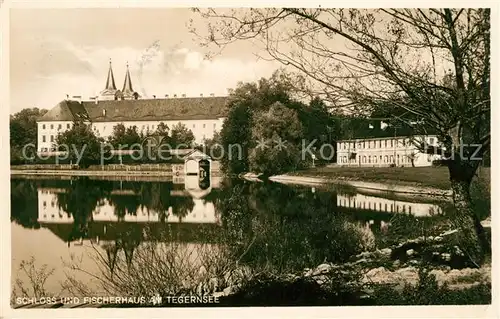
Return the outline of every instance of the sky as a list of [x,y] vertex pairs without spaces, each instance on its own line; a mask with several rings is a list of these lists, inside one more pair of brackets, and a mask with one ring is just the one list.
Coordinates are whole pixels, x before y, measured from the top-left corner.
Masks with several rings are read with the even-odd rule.
[[50,109],[68,95],[80,96],[84,99],[97,95],[104,89],[110,58],[112,63],[117,88],[122,89],[127,61],[131,72],[133,89],[145,97],[185,94],[189,96],[227,95],[227,90],[236,86],[239,81],[255,81],[263,77],[268,77],[281,65],[257,58],[255,53],[260,53],[251,42],[239,42],[225,48],[222,53],[210,59],[204,58],[209,49],[200,46],[194,35],[190,33],[187,24],[193,18],[196,26],[203,27],[203,21],[187,8],[97,8],[35,9],[13,8],[10,17],[10,113],[33,107]]

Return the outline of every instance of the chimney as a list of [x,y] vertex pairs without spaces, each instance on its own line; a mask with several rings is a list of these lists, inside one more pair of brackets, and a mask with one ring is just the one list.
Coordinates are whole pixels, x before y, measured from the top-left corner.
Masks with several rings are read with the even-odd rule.
[[99,100],[97,95],[95,98],[95,104],[98,104],[98,100]]
[[156,99],[156,95],[153,95],[153,98]]
[[165,94],[165,98],[169,98],[169,94]]
[[177,96],[177,94],[173,94],[175,95],[172,97],[176,98]]
[[185,98],[186,96],[186,94],[182,94],[182,97]]
[[214,93],[210,93],[210,96],[213,97],[215,96]]
[[69,100],[69,96],[70,95],[66,94],[66,100]]
[[203,93],[202,94],[201,92],[200,97],[203,97]]
[[107,116],[106,115],[106,109],[103,109],[102,112],[103,117]]

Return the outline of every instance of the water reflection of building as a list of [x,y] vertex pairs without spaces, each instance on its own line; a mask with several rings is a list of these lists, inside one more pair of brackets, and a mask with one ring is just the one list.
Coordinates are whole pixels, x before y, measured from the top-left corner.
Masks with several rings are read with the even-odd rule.
[[[183,173],[178,176],[173,176],[173,177],[172,181],[174,185],[177,184],[183,184],[185,187],[185,189],[190,189],[196,187],[197,182],[195,183],[194,177],[190,175],[190,180],[186,181],[186,177]],[[213,175],[211,176],[210,177],[210,189],[216,189],[220,188],[220,187],[222,176]],[[197,178],[197,176],[194,176],[195,177]]]
[[[212,189],[211,184],[205,189],[196,189],[194,182],[189,179],[184,179],[184,189],[175,189],[172,184],[155,187],[155,201],[138,202],[142,194],[133,189],[122,189],[121,184],[119,189],[115,189],[100,198],[96,199],[95,206],[90,206],[88,211],[66,212],[64,202],[69,197],[76,198],[87,194],[66,194],[74,191],[69,188],[38,188],[38,221],[42,227],[49,229],[64,241],[78,245],[87,240],[98,243],[131,240],[137,243],[150,240],[159,240],[181,242],[205,242],[210,241],[206,234],[217,233],[220,221],[213,202],[204,198]],[[145,197],[153,195],[149,193]],[[59,199],[63,201],[61,206]]]
[[[48,190],[41,188],[38,191],[38,209],[39,215],[37,220],[41,223],[71,223],[75,220],[72,215],[66,212],[59,206],[57,193],[56,189]],[[193,198],[194,205],[192,209],[182,218],[181,222],[188,223],[219,223],[219,217],[216,213],[213,203]],[[118,221],[119,217],[115,213],[115,206],[106,198],[102,198],[97,204],[92,213],[92,221]],[[160,222],[160,212],[145,206],[139,206],[134,214],[124,214],[122,221],[127,222]],[[180,222],[179,218],[173,214],[174,207],[169,206],[167,210],[166,218],[165,222],[170,223]],[[120,194],[125,195],[125,193],[115,192],[116,197]],[[59,192],[65,192],[62,188]],[[185,195],[183,192],[178,195]]]
[[405,201],[358,194],[352,195],[345,195],[337,194],[337,206],[350,209],[365,210],[376,212],[391,213],[406,213],[418,217],[424,217],[443,212],[437,204],[423,203],[417,203]]

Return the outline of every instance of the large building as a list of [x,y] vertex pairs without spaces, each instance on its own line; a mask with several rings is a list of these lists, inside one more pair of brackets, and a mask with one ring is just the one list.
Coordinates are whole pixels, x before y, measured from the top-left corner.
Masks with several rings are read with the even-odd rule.
[[113,73],[112,66],[110,62],[105,88],[101,91],[99,96],[95,97],[88,101],[82,101],[78,96],[68,97],[59,103],[43,116],[38,122],[37,152],[46,152],[56,150],[56,142],[58,134],[71,129],[74,122],[84,122],[91,125],[96,135],[107,139],[112,133],[114,126],[121,123],[128,127],[136,126],[141,133],[154,132],[160,123],[164,122],[171,130],[174,125],[181,123],[193,132],[196,143],[201,143],[206,139],[212,138],[215,132],[221,130],[225,115],[225,108],[228,98],[211,96],[203,97],[167,96],[160,98],[143,98],[133,89],[131,76],[127,66],[126,74],[122,90],[117,89]]
[[386,122],[380,121],[380,126],[370,124],[372,133],[366,134],[366,132],[350,139],[346,139],[337,141],[337,147],[336,156],[337,164],[343,166],[358,166],[385,167],[390,166],[407,167],[416,166],[414,167],[431,166],[433,161],[442,158],[439,155],[422,153],[415,144],[425,143],[430,146],[439,146],[437,135],[411,135],[407,129],[401,129],[398,135],[398,130],[387,126]]

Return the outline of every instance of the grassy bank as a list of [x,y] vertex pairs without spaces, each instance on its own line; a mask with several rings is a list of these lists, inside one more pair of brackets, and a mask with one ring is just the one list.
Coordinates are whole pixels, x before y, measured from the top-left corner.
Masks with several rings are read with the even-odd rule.
[[[328,167],[316,167],[289,173],[289,175],[309,177],[317,177],[340,181],[353,180],[357,181],[374,182],[397,184],[407,186],[429,187],[448,190],[450,187],[448,168],[444,167],[382,167],[378,168],[366,167]],[[477,182],[489,187],[490,183],[490,167],[483,167],[478,170],[478,175]]]

